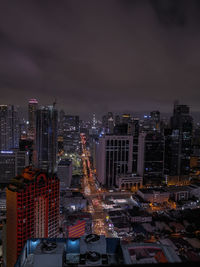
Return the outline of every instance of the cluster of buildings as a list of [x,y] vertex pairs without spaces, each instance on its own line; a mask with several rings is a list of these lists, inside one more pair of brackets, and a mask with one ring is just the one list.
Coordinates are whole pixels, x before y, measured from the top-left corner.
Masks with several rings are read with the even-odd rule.
[[59,237],[60,233],[60,193],[70,186],[72,178],[72,162],[69,158],[59,157],[59,130],[61,129],[59,123],[58,112],[55,107],[55,103],[51,106],[39,106],[37,99],[30,99],[28,103],[28,120],[23,120],[19,115],[18,109],[11,105],[0,105],[0,166],[1,204],[0,210],[1,221],[1,239],[3,242],[3,260],[1,255],[1,263],[6,266],[12,266],[13,267],[25,244],[28,238],[51,238]]
[[91,234],[80,238],[72,239],[68,238],[66,239],[31,239],[27,241],[23,250],[15,266],[15,267],[44,266],[55,266],[62,267],[74,265],[75,266],[104,266],[121,265],[143,263],[174,263],[181,262],[179,258],[171,247],[166,245],[138,243],[130,244],[122,244],[119,238],[106,238],[103,236],[93,235]]
[[[181,105],[175,102],[174,107],[173,114],[168,122],[160,118],[160,111],[152,111],[149,116],[145,115],[143,120],[135,119],[129,114],[114,117],[110,111],[105,117],[104,115],[101,131],[99,135],[95,140],[95,154],[94,165],[96,169],[97,178],[102,185],[110,188],[115,187],[121,187],[121,182],[119,178],[129,175],[130,180],[132,176],[132,181],[127,183],[134,185],[135,183],[139,184],[136,177],[143,177],[143,185],[150,186],[181,184],[189,183],[191,177],[198,177],[199,161],[200,156],[199,151],[199,135],[198,126],[194,126],[193,120],[190,114],[189,106],[185,105]],[[137,174],[134,176],[131,174]]]
[[[28,106],[28,120],[20,119],[17,108],[11,105],[0,105],[0,183],[2,190],[0,194],[0,232],[3,243],[2,251],[3,255],[2,263],[7,266],[44,266],[44,262],[50,266],[67,266],[72,264],[85,265],[99,265],[178,262],[186,260],[199,259],[200,248],[199,241],[199,223],[195,219],[191,221],[189,211],[191,209],[198,218],[199,209],[200,187],[198,180],[200,173],[200,129],[194,125],[188,106],[175,103],[173,114],[169,122],[161,119],[159,111],[153,111],[142,119],[134,118],[129,114],[115,115],[110,112],[102,118],[102,122],[97,121],[94,114],[91,123],[81,121],[78,116],[66,115],[64,111],[58,112],[54,104],[50,106],[39,106],[37,99],[30,99]],[[105,192],[103,203],[103,213],[105,210],[107,227],[112,238],[107,238],[103,236],[92,235],[93,221],[92,214],[88,210],[90,197],[83,194],[81,188],[83,184],[81,175],[76,173],[74,168],[76,155],[80,157],[82,153],[80,138],[80,133],[87,135],[86,148],[90,146],[90,151],[86,156],[90,158],[100,193]],[[109,194],[113,191],[120,196]],[[129,192],[128,197],[121,194]]]

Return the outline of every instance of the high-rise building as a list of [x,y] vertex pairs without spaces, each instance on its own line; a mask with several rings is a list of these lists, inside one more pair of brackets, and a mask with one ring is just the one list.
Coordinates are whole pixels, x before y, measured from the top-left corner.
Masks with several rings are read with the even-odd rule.
[[108,114],[103,116],[102,119],[102,123],[103,131],[104,133],[113,134],[114,126],[114,121],[113,114],[112,112],[108,112]]
[[80,150],[80,142],[79,144],[80,138],[80,125],[79,116],[70,115],[66,115],[63,117],[62,124],[62,129],[63,143],[64,151],[67,152],[72,153],[81,151]]
[[158,130],[159,132],[160,128],[160,112],[158,111],[152,111],[151,113],[150,111],[151,121],[151,128],[154,130]]
[[57,168],[57,145],[58,147],[57,140],[57,127],[58,115],[57,111],[54,106],[45,106],[37,110],[36,115],[36,144],[34,156],[34,161],[36,166],[40,169],[48,171],[49,173],[53,173],[56,172]]
[[174,109],[174,113],[171,119],[171,125],[170,129],[165,131],[165,174],[171,176],[185,176],[189,175],[190,171],[190,157],[192,154],[192,138],[193,124],[193,120],[189,113],[189,107],[186,105],[179,105],[175,102]]
[[148,132],[150,133],[143,132],[139,134],[138,151],[138,155],[137,170],[138,174],[143,177],[144,181],[144,184],[161,184],[163,179],[164,173],[164,139],[163,135],[158,132],[154,131],[152,132]]
[[133,141],[133,137],[127,135],[123,136],[117,135],[105,135],[99,139],[99,143],[97,145],[96,155],[97,173],[97,178],[100,183],[110,188],[117,186],[116,177],[120,176],[120,174],[124,174],[131,173],[132,169],[132,157]]
[[134,118],[133,121],[133,134],[132,132],[133,138],[133,156],[132,171],[133,173],[137,173],[137,168],[138,152],[138,146],[139,130],[139,118]]
[[60,110],[59,114],[58,123],[58,135],[61,136],[63,135],[63,124],[65,113],[63,110]]
[[13,178],[7,189],[7,231],[7,267],[13,267],[24,245],[29,238],[38,238],[57,237],[59,230],[59,180],[56,175],[50,175],[37,169],[32,169],[30,166],[24,169],[22,174]]
[[29,138],[34,140],[35,139],[36,129],[36,112],[38,108],[38,101],[35,99],[31,99],[29,100],[28,109],[28,113],[29,129]]
[[0,183],[6,183],[8,184],[13,177],[20,174],[25,167],[29,165],[29,153],[26,151],[21,151],[18,149],[14,149],[16,150],[12,150],[0,151]]
[[17,108],[12,105],[0,105],[0,150],[9,150],[14,148],[18,148],[19,144],[19,122]]
[[63,125],[64,129],[70,131],[79,132],[79,116],[73,115],[65,115],[63,118]]

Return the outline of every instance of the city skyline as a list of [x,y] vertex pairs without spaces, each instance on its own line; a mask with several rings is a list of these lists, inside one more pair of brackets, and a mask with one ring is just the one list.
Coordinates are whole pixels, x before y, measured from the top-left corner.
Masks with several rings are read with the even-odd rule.
[[199,54],[200,40],[200,0],[98,0],[76,0],[50,1],[30,0],[10,3],[8,0],[1,4],[0,15],[0,232],[0,266],[6,267],[99,266],[175,263],[187,264],[200,262],[200,172],[200,58]]
[[3,103],[7,104],[11,103],[26,106],[24,99],[37,98],[45,105],[53,102],[55,98],[62,109],[66,108],[69,113],[80,113],[84,116],[91,111],[98,114],[103,110],[108,111],[112,110],[122,112],[126,110],[140,111],[157,109],[164,113],[170,111],[175,99],[192,106],[193,111],[200,111],[198,103],[200,81],[198,73],[199,67],[198,49],[200,37],[198,30],[199,23],[198,14],[200,6],[198,1],[149,1],[111,1],[107,2],[79,1],[49,2],[48,7],[40,2],[31,2],[20,5],[19,3],[11,5],[4,3],[1,12],[0,26],[1,50],[1,91],[0,96]]

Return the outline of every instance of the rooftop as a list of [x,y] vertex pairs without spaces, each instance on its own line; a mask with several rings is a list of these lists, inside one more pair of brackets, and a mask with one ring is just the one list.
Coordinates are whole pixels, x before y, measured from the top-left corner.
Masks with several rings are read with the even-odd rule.
[[25,168],[24,169],[21,175],[15,176],[17,177],[12,178],[10,183],[8,186],[8,190],[10,190],[16,192],[22,192],[26,186],[27,184],[31,183],[36,180],[39,176],[45,180],[51,177],[49,175],[48,173],[32,167],[33,166],[29,166]]
[[28,239],[14,267],[44,267],[50,267],[54,266],[61,267],[69,266],[73,264],[77,266],[88,265],[92,266],[103,265],[108,265],[119,264],[120,259],[119,258],[118,250],[120,245],[120,238],[106,238],[103,236],[99,236],[92,234],[87,236],[83,236],[80,238],[67,239],[63,238],[47,239]]

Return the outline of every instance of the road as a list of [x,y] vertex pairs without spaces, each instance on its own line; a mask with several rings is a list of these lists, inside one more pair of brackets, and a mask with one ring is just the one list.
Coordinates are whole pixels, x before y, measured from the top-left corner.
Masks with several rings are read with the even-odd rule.
[[100,235],[104,235],[107,237],[114,237],[115,235],[109,229],[108,223],[106,222],[106,218],[108,215],[104,209],[103,208],[102,195],[101,190],[96,183],[94,174],[90,161],[90,152],[87,150],[86,145],[86,138],[84,134],[81,134],[82,152],[83,171],[84,177],[83,176],[82,186],[83,192],[89,203],[88,210],[92,214],[93,226],[93,233]]

